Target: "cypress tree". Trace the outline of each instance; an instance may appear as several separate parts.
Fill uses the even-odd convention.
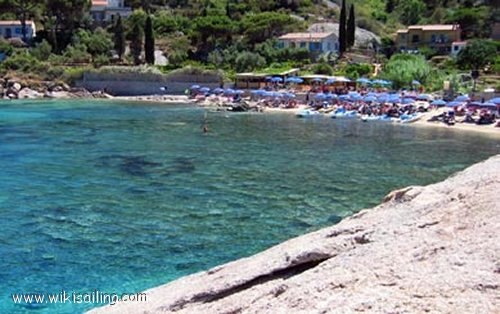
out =
[[[143,32],[141,28],[137,23],[133,28],[131,33],[130,50],[131,53],[134,59],[134,64],[138,66],[141,62],[140,55],[141,57],[142,50]]]
[[[114,28],[114,48],[119,57],[120,62],[125,52],[125,44],[126,46],[125,34],[123,25],[122,20],[120,15],[119,14]]]
[[[153,30],[152,21],[150,16],[148,16],[146,20],[145,28],[144,33],[145,31],[145,40],[144,44],[145,56],[145,61],[149,64],[154,64],[155,60],[154,52],[155,48],[155,44]]]
[[[355,32],[356,28],[355,19],[354,4],[352,4],[350,8],[350,11],[346,29],[346,37],[347,47],[350,48],[354,46],[355,40]]]
[[[347,45],[346,38],[346,4],[345,0],[343,0],[341,9],[340,13],[339,28],[339,56],[342,56],[343,54],[346,50]]]

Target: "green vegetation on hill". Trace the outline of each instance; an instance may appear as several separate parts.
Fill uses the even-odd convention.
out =
[[[108,65],[137,65],[154,62],[153,47],[163,51],[168,60],[168,65],[160,67],[165,72],[188,66],[206,69],[221,69],[232,75],[236,72],[258,71],[274,73],[278,69],[301,68],[307,72],[347,75],[353,78],[370,75],[373,66],[350,64],[338,59],[335,54],[312,55],[306,48],[278,48],[277,37],[288,32],[303,31],[313,23],[323,21],[339,22],[340,11],[334,4],[341,5],[342,0],[329,1],[315,0],[137,0],[124,1],[135,10],[129,18],[117,18],[113,24],[95,25],[91,19],[89,12],[91,0],[0,0],[0,19],[35,20],[39,31],[35,40],[25,47],[1,41],[0,50],[10,57],[0,65],[0,75],[11,73],[47,80],[73,78],[80,70],[73,70],[70,75],[66,75],[68,67],[84,68]],[[345,15],[348,31],[353,29],[353,24],[377,33],[383,38],[376,60],[390,59],[394,51],[391,37],[398,28],[411,24],[428,23],[459,23],[464,31],[464,38],[484,38],[489,37],[492,23],[498,19],[500,9],[493,4],[494,0],[347,0]],[[419,57],[397,56],[391,59],[382,75],[395,81],[402,86],[407,84],[407,73],[401,75],[396,72],[405,69],[416,75],[410,68],[420,67],[423,72],[428,64],[424,58],[433,58],[433,51],[423,49]],[[422,81],[430,86],[438,86],[438,79],[459,71],[459,63],[464,70],[473,59],[462,57],[458,63],[450,59],[429,72],[429,78],[421,77]],[[484,50],[488,55],[480,68],[498,73],[499,59],[491,48]],[[348,33],[345,46],[348,53],[352,43],[352,36]],[[478,45],[492,47],[491,43],[483,41]]]

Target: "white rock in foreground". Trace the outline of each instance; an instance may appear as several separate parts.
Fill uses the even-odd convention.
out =
[[[253,256],[220,266],[206,272],[195,274],[147,291],[147,302],[122,303],[93,310],[92,313],[327,313],[499,313],[500,302],[500,154],[453,176],[443,182],[423,187],[413,187],[391,193],[384,204],[370,210],[365,210],[331,227],[293,239]]]

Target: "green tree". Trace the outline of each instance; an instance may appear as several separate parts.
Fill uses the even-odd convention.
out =
[[[394,10],[395,9],[397,0],[387,0],[386,3],[385,7],[385,11],[388,13],[392,13]]]
[[[155,41],[154,37],[152,21],[150,16],[148,16],[146,20],[145,29],[144,52],[145,50],[145,61],[149,64],[153,65],[155,61],[155,54],[154,56],[155,48]]]
[[[342,56],[344,52],[345,52],[347,48],[346,27],[346,2],[347,1],[343,0],[341,9],[340,13],[339,24],[339,56]]]
[[[130,33],[130,50],[132,57],[133,55],[134,63],[135,65],[139,65],[141,62],[141,56],[143,44],[143,31],[140,26],[136,24]]]
[[[46,8],[45,13],[44,24],[47,24],[45,28],[49,30],[51,26],[57,37],[57,44],[52,42],[52,46],[58,51],[62,50],[67,44],[69,44],[74,34],[76,29],[83,25],[88,18],[88,14],[91,4],[91,0],[45,0],[45,4]]]
[[[432,69],[425,59],[423,55],[401,54],[394,54],[386,64],[381,74],[382,77],[393,82],[393,87],[398,89],[404,87],[410,87],[413,80],[417,80],[425,85],[431,78]]]
[[[113,38],[114,44],[114,48],[118,56],[120,61],[121,61],[126,49],[126,43],[125,32],[121,16],[119,14],[118,17],[114,26],[113,31],[114,31]]]
[[[355,17],[355,13],[354,4],[352,4],[350,8],[349,17],[347,22],[346,33],[346,41],[347,47],[353,47],[355,42],[355,34],[356,28]]]
[[[254,46],[255,44],[263,42],[269,38],[276,37],[288,32],[302,29],[303,26],[301,22],[294,19],[287,14],[275,12],[264,12],[262,13],[245,15],[241,23],[242,28],[244,31],[245,39],[249,45]]]
[[[444,19],[448,23],[458,23],[461,28],[462,37],[465,39],[481,37],[485,37],[489,35],[489,31],[491,30],[491,26],[486,23],[488,16],[488,8],[484,6],[480,7],[474,8],[459,8],[455,10],[451,10],[449,15]]]
[[[252,71],[256,69],[265,67],[266,63],[266,62],[264,58],[258,54],[246,51],[241,53],[236,57],[235,65],[236,69],[236,71],[241,72]]]
[[[464,49],[460,51],[457,57],[457,64],[462,68],[472,70],[479,70],[483,68],[494,60],[497,55],[497,49],[495,43],[490,40],[479,39],[470,41]]]
[[[48,41],[44,39],[41,43],[37,44],[36,47],[31,50],[31,54],[37,59],[41,61],[46,61],[48,60],[50,56],[52,51],[52,47]]]
[[[234,23],[226,16],[205,16],[194,19],[192,29],[190,36],[194,46],[196,47],[196,53],[198,58],[205,60],[210,52],[217,48],[224,48],[231,43],[235,27]]]
[[[312,66],[311,70],[314,74],[329,75],[333,75],[333,71],[334,73],[332,66],[326,63],[319,63]]]
[[[424,2],[421,0],[400,0],[397,7],[397,10],[399,14],[399,19],[403,24],[408,25],[412,25],[417,24],[423,15],[426,7]]]

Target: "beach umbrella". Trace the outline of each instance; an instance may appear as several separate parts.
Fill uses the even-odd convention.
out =
[[[267,97],[274,97],[274,92],[264,91],[266,92],[262,93],[262,96]]]
[[[228,95],[232,95],[236,92],[234,90],[229,88],[230,89],[226,89],[224,92],[224,94]]]
[[[329,78],[331,79],[326,80],[325,84],[333,84],[338,81],[334,78]]]
[[[350,99],[350,95],[347,95],[343,94],[345,95],[341,95],[337,98],[339,98],[339,100],[345,101],[349,101]]]
[[[465,95],[460,96],[456,97],[454,101],[461,102],[465,102],[470,100],[470,97]]]
[[[336,78],[336,81],[339,82],[351,82],[351,80],[347,78],[343,77]]]
[[[327,95],[326,93],[326,98],[327,100],[331,100],[337,98],[337,95],[332,93],[328,93]]]
[[[402,104],[411,104],[415,102],[415,99],[411,98],[403,98],[401,101]]]
[[[417,86],[421,85],[421,83],[419,81],[415,80],[414,79],[411,83],[412,85],[416,85]]]
[[[264,79],[267,81],[272,81],[272,77],[270,76],[268,76]]]
[[[388,86],[392,85],[392,82],[390,81],[384,80],[380,80],[380,84],[383,85]]]
[[[283,82],[283,79],[280,77],[272,77],[271,82],[278,83]]]
[[[214,94],[220,94],[224,92],[224,89],[220,88],[217,88],[212,91]]]
[[[378,99],[374,96],[367,96],[362,99],[366,102],[376,102],[377,100]]]
[[[295,94],[291,93],[284,93],[283,97],[284,96],[286,98],[295,98],[296,96]]]
[[[192,90],[200,89],[200,85],[193,85],[189,88]]]
[[[326,94],[322,93],[318,93],[315,95],[315,99],[326,99],[327,95],[326,97]]]
[[[420,94],[415,98],[422,100],[430,100],[431,98],[431,96],[427,94]]]
[[[356,80],[357,83],[366,84],[368,84],[372,82],[369,79],[365,78],[360,78]]]
[[[500,105],[500,97],[495,97],[497,98],[494,98],[488,101],[490,102],[498,105],[499,103]]]
[[[323,79],[319,78],[314,78],[313,77],[312,82],[323,82]]]
[[[199,88],[199,91],[202,93],[208,93],[210,90],[210,88],[206,87],[201,87],[203,88]]]
[[[434,100],[431,104],[431,105],[438,106],[444,106],[448,103],[445,101],[440,99],[438,100]]]
[[[258,95],[262,95],[267,92],[264,90],[258,89],[260,90],[253,90],[252,89],[251,94]]]
[[[290,83],[302,83],[303,81],[304,80],[298,77],[289,77],[285,79],[285,82]]]
[[[491,108],[496,108],[497,106],[497,105],[493,103],[488,102],[486,103],[482,103],[481,102],[480,107]]]
[[[234,94],[240,94],[238,95],[244,94],[244,91],[242,90],[236,90],[235,89]]]
[[[451,101],[453,102],[450,102],[446,105],[449,107],[458,107],[464,104],[462,103],[464,102],[455,101]]]

